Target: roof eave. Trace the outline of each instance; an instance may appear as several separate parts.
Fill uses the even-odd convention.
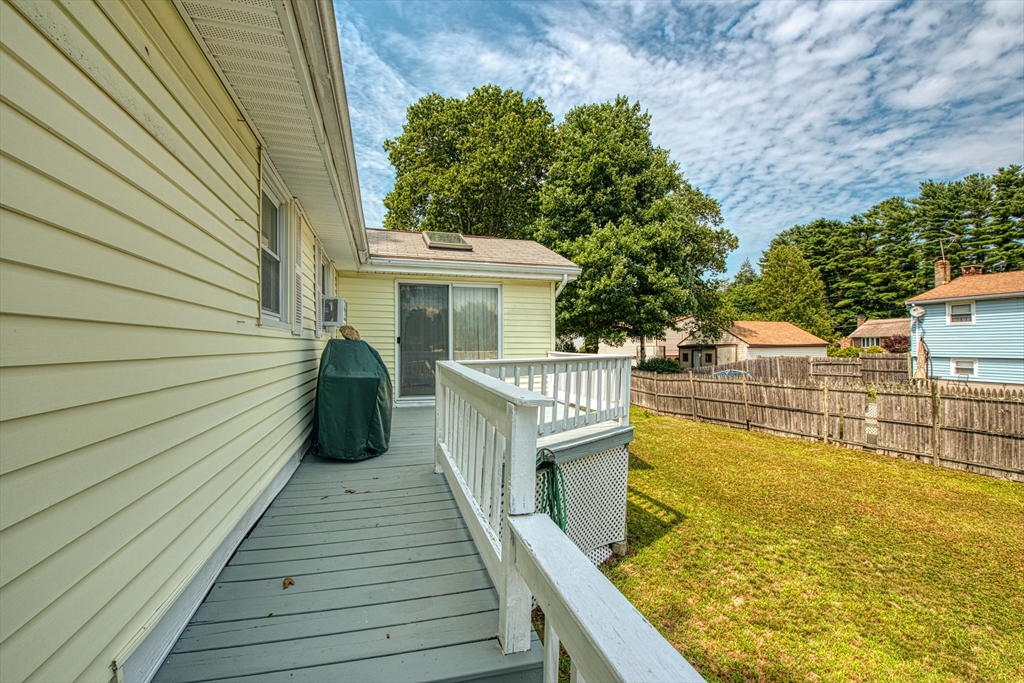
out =
[[[989,299],[1010,298],[1024,298],[1024,291],[1019,292],[1015,292],[992,294],[968,295],[948,297],[920,299],[921,296],[906,300],[905,304],[908,306],[924,304],[942,303],[952,301],[969,301]]]
[[[304,73],[312,87],[313,101],[307,104],[316,109],[323,134],[325,157],[342,213],[347,220],[347,229],[360,262],[365,263],[369,257],[348,104],[333,5],[330,0],[318,0],[314,3],[289,0],[285,6],[290,20],[288,29],[294,31],[306,58]],[[335,226],[323,226],[317,230],[331,230]]]
[[[386,258],[370,256],[368,261],[360,266],[359,271],[370,273],[482,277],[501,279],[526,279],[556,281],[561,282],[564,276],[569,282],[577,279],[581,272],[581,268],[573,267],[474,262],[456,261],[430,261],[419,259]]]
[[[747,346],[751,348],[767,348],[790,347],[828,347],[828,342],[822,341],[821,342],[807,343],[788,343],[766,344],[755,344],[747,343]]]

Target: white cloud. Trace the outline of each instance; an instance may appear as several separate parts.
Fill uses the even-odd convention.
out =
[[[727,226],[740,236],[741,246],[733,261],[756,256],[778,230],[822,216],[844,218],[894,194],[914,194],[919,180],[952,178],[1024,161],[1024,4],[1011,1],[983,5],[874,2],[808,3],[767,2],[751,5],[636,3],[489,5],[485,16],[472,4],[401,3],[391,8],[354,2],[337,6],[367,222],[378,225],[383,216],[381,200],[394,180],[380,144],[400,132],[406,106],[430,91],[459,96],[489,81],[543,97],[557,118],[576,105],[626,95],[651,111],[654,141],[670,149],[692,182],[721,202]]]

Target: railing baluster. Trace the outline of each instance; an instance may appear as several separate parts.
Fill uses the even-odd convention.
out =
[[[544,635],[543,679],[543,683],[558,683],[559,666],[560,656],[560,642],[551,617],[545,614]]]
[[[574,414],[572,424],[574,428],[578,425],[580,410],[582,382],[582,364],[576,361],[573,376],[573,396]]]
[[[569,385],[572,381],[572,377],[569,373],[569,365],[566,360],[565,368],[565,372],[558,375],[562,378],[562,431],[568,430],[569,426],[569,405],[572,401],[572,396],[569,389]]]
[[[503,471],[505,458],[506,442],[504,435],[496,431],[493,449],[493,459],[491,483],[492,490],[491,501],[491,516],[489,521],[491,528],[497,531],[500,527],[501,513],[503,505],[501,489],[503,481]]]
[[[484,489],[488,487],[488,483],[484,477],[484,471],[486,460],[486,434],[488,425],[486,420],[483,416],[478,414],[478,431],[477,462],[474,472],[474,477],[475,485],[474,492],[479,500]]]
[[[493,518],[491,509],[493,490],[492,479],[494,471],[494,444],[496,429],[489,422],[485,422],[484,444],[480,491],[478,495],[481,511],[489,521]]]
[[[463,471],[463,475],[473,494],[477,497],[479,492],[475,484],[478,463],[477,456],[478,419],[479,415],[476,409],[470,405],[469,418],[466,427],[468,432],[467,439],[467,468]]]

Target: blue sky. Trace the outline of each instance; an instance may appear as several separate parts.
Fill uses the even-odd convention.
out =
[[[380,145],[401,132],[407,106],[430,91],[461,98],[475,86],[492,83],[542,97],[558,121],[574,105],[627,96],[651,112],[654,142],[668,149],[691,182],[721,202],[726,226],[740,237],[740,247],[729,260],[731,272],[747,257],[755,261],[777,231],[824,216],[845,219],[892,195],[914,196],[922,179],[947,180],[1024,161],[1024,2],[1017,0],[971,3],[862,1],[826,3],[572,2],[465,2],[335,0],[366,224],[379,227],[384,215],[382,199],[393,185],[393,172]]]

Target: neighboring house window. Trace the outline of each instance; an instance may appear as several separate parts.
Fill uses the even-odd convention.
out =
[[[975,308],[974,302],[967,302],[965,303],[951,303],[947,304],[948,320],[948,324],[970,324],[974,322]]]
[[[680,360],[683,362],[689,362],[689,354],[688,352],[684,352],[680,354]]]
[[[977,376],[977,359],[951,359],[951,375],[958,377],[973,377]]]
[[[861,348],[867,348],[873,346],[880,346],[880,338],[862,338],[861,343]]]
[[[710,364],[713,362],[713,354],[711,353],[705,353],[704,355],[704,359],[705,363]]]

